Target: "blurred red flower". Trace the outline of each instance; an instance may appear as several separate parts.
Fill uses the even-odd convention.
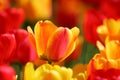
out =
[[[97,35],[97,30],[96,30],[98,26],[102,24],[102,20],[103,20],[105,16],[101,13],[93,9],[88,9],[85,13],[84,17],[83,26],[83,33],[86,41],[95,45],[96,45],[96,41],[99,40],[98,33]]]
[[[120,0],[100,0],[100,9],[108,18],[112,18],[116,19],[120,18]]]
[[[24,19],[24,13],[22,9],[10,8],[8,8],[6,9],[1,12],[0,13],[0,33],[5,33],[10,31],[14,29],[18,29],[21,25]]]
[[[80,2],[79,0],[68,0],[70,1],[62,0],[57,0],[56,3],[57,1],[56,14],[55,12],[56,18],[55,19],[57,23],[58,26],[68,27],[71,28],[77,25],[78,23],[79,16],[80,10],[80,5],[81,7]]]

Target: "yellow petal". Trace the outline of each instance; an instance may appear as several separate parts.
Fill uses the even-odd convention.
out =
[[[109,70],[111,68],[118,68],[118,64],[117,60],[111,59],[109,59],[108,62],[108,66]]]
[[[120,42],[117,40],[113,40],[106,43],[106,55],[108,59],[119,59],[120,57]]]
[[[67,28],[61,27],[59,27],[50,38],[48,42],[47,49],[47,53],[48,57],[52,60],[59,60],[65,56],[67,51],[70,46],[72,39],[73,41],[73,36],[71,31]],[[72,50],[71,48],[70,51]]]
[[[105,22],[107,22],[107,26],[110,34],[112,35],[110,36],[114,36],[120,34],[120,21],[118,20],[119,21],[115,21],[114,19],[110,19]]]
[[[62,80],[70,80],[72,77],[73,73],[72,69],[68,68],[62,67],[56,65],[52,68],[59,73],[61,77]]]
[[[77,38],[80,32],[79,28],[75,27],[74,26],[71,30],[74,38],[75,40]]]
[[[47,20],[43,22],[41,21],[42,22],[37,22],[37,24],[36,24],[34,29],[36,42],[37,50],[39,56],[43,54],[44,53],[45,53],[48,41],[48,40],[51,35],[57,28],[57,26],[56,26],[51,22]]]
[[[34,68],[32,63],[28,63],[25,65],[24,74],[24,80],[34,80]]]
[[[35,75],[35,80],[44,80],[45,77],[49,72],[52,68],[52,66],[48,64],[43,64],[43,65],[37,68],[34,75]]]
[[[96,44],[98,48],[100,51],[104,51],[105,49],[104,45],[99,41],[97,41]]]
[[[50,70],[49,74],[48,72],[47,74],[44,78],[44,80],[63,80],[61,77],[61,76],[58,72],[54,70]],[[66,80],[66,79],[65,78],[65,80]]]
[[[107,25],[100,25],[102,26],[98,26],[97,31],[97,33],[100,35],[98,35],[102,42],[105,43],[106,36],[110,35],[109,34],[108,30],[106,26]]]

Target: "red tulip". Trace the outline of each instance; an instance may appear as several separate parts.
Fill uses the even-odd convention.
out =
[[[3,34],[1,35],[0,36],[0,64],[7,63],[8,63],[8,62],[10,58],[13,54],[13,52],[15,48],[16,44],[14,35],[12,34]]]
[[[103,10],[103,12],[108,18],[112,18],[117,19],[120,17],[120,0],[100,0],[100,8],[102,12]]]
[[[0,80],[18,80],[16,78],[16,74],[15,70],[11,67],[7,65],[0,65]]]
[[[97,70],[93,72],[88,76],[88,80],[120,80],[120,69],[110,68],[112,69],[105,70],[103,69]]]
[[[78,0],[72,0],[68,1],[64,0],[59,0],[57,1],[56,14],[56,21],[59,26],[62,26],[71,28],[77,25],[78,23],[79,16],[79,12],[80,12],[78,8],[80,8],[80,1]]]
[[[19,30],[14,30],[13,32],[15,36],[16,42],[17,43],[16,46],[16,51],[14,57],[15,58],[19,61],[24,64],[30,61],[34,61],[36,59],[37,55],[35,51],[30,44],[28,37],[28,34],[26,30],[18,29]]]
[[[97,32],[97,27],[102,24],[102,21],[104,17],[102,14],[94,10],[90,9],[88,10],[87,10],[84,17],[84,21],[83,30],[84,36],[86,41],[95,45],[96,45],[96,41],[100,39],[99,38]]]
[[[9,8],[4,10],[0,13],[0,33],[5,33],[10,31],[14,29],[18,29],[22,23],[24,19],[24,13],[21,9]]]

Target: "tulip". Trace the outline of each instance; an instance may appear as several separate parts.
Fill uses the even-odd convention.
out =
[[[14,69],[10,66],[6,65],[0,65],[0,80],[17,80],[16,77],[16,73]]]
[[[97,32],[97,27],[102,24],[103,16],[103,14],[94,10],[90,9],[86,11],[85,14],[83,24],[84,22],[83,29],[83,33],[86,41],[95,45],[96,45],[96,41],[99,40],[100,40],[98,35]]]
[[[34,69],[34,65],[32,63],[28,63],[25,65],[24,74],[24,80],[76,80],[72,78],[72,73],[73,75],[72,69],[58,66],[59,65],[55,65],[53,66],[49,64],[44,64],[40,66],[35,70]]]
[[[9,60],[13,54],[13,50],[14,51],[16,46],[15,37],[13,34],[3,34],[1,35],[0,36],[0,64],[10,63],[8,62],[11,60]]]
[[[119,19],[120,17],[120,13],[119,15],[120,11],[120,4],[119,6],[120,2],[119,0],[100,0],[100,6],[99,6],[101,11],[108,17],[106,18],[110,18]]]
[[[119,80],[120,78],[120,69],[116,69],[113,68],[106,70],[103,69],[94,71],[88,78],[87,80]]]
[[[105,46],[100,43],[97,44],[98,47],[100,51],[100,54],[95,54],[94,56],[90,61],[88,65],[87,71],[88,75],[88,76],[92,76],[92,74],[94,74],[95,71],[95,74],[97,74],[96,71],[103,70],[101,71],[112,69],[112,68],[115,69],[120,69],[120,64],[119,66],[120,62],[119,47],[119,41],[117,40],[112,40],[106,39],[106,41]],[[92,80],[91,78],[90,80]]]
[[[97,32],[100,38],[103,42],[104,44],[106,41],[107,36],[109,40],[120,40],[119,35],[120,37],[119,29],[120,31],[120,26],[119,28],[120,24],[120,20],[118,19],[119,20],[109,19],[105,19],[103,24],[99,26],[98,25]]]
[[[22,29],[17,29],[19,30],[14,30],[10,33],[13,33],[15,35],[15,39],[17,44],[16,45],[16,49],[15,53],[12,58],[13,60],[14,62],[15,60],[15,59],[19,61],[20,63],[24,64],[31,61],[32,63],[37,57],[37,55],[35,51],[30,44],[30,40],[29,42],[27,31]]]
[[[23,9],[25,13],[26,17],[27,20],[30,21],[38,20],[42,18],[43,19],[47,19],[51,17],[52,13],[52,0],[33,0],[35,1],[31,0],[16,0],[16,2],[17,6]]]
[[[5,10],[3,10],[0,14],[0,23],[1,21],[0,26],[0,34],[6,33],[11,31],[11,30],[20,28],[21,25],[24,19],[24,13],[22,9],[9,8]]]
[[[103,56],[100,54],[96,54],[90,61],[88,65],[88,68],[87,72],[88,70],[88,75],[91,74],[92,74],[92,72],[96,71],[94,70],[106,69],[106,70],[111,68],[115,68],[119,69],[120,68],[119,61],[120,63],[120,59],[115,60],[113,59],[107,59]]]
[[[78,23],[80,11],[81,6],[81,2],[78,0],[72,0],[68,1],[64,0],[58,0],[56,1],[56,5],[57,5],[55,9],[56,9],[55,12],[56,10],[55,15],[56,16],[55,19],[57,23],[57,25],[62,26],[63,26],[71,28],[74,26],[76,26]]]
[[[37,23],[35,26],[34,30],[35,34],[34,35],[30,27],[28,27],[28,32],[30,41],[36,51],[37,51],[38,55],[39,56],[45,59],[51,60],[54,61],[62,61],[68,57],[75,49],[76,45],[76,40],[78,37],[79,33],[79,29],[76,27],[75,27],[71,29],[69,29],[65,27],[58,27],[55,25],[50,21],[47,20],[43,22],[42,21],[38,22]]]
[[[109,80],[110,77],[110,80],[114,78],[113,76],[116,76],[115,80],[118,78],[118,74],[120,75],[119,73],[116,72],[119,71],[120,67],[119,63],[120,65],[120,59],[116,60],[112,59],[107,59],[99,54],[96,54],[94,58],[90,60],[90,61],[87,68],[88,78],[88,80],[94,80],[95,79],[96,80],[97,78],[100,79],[104,79],[104,78]],[[110,70],[112,69],[117,71],[114,73],[115,72]],[[112,71],[108,73],[105,71],[110,71],[108,70]],[[113,72],[112,73],[112,74],[109,73]],[[107,75],[109,76],[106,76]]]

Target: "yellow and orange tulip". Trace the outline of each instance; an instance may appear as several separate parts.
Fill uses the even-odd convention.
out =
[[[33,34],[33,32],[31,28],[29,26],[28,29],[29,38],[31,42],[31,43],[36,50],[38,54],[38,56],[51,61],[51,60],[54,61],[63,61],[65,59],[75,50],[76,46],[76,42],[78,38],[79,34],[79,29],[76,27],[71,28],[73,29],[69,29],[66,27],[58,27],[51,22],[52,21],[47,20],[43,22],[44,21],[41,21],[37,22],[35,26],[34,31],[35,34]]]
[[[100,51],[100,53],[99,54],[95,54],[94,56],[90,61],[88,65],[87,72],[88,72],[88,76],[91,75],[98,70],[103,70],[116,69],[120,69],[120,53],[118,52],[120,52],[119,48],[120,50],[120,45],[119,40],[117,40],[113,38],[111,41],[110,37],[111,39],[111,36],[107,35],[107,37],[105,41],[105,46],[103,45],[99,42],[97,42],[97,45]]]

